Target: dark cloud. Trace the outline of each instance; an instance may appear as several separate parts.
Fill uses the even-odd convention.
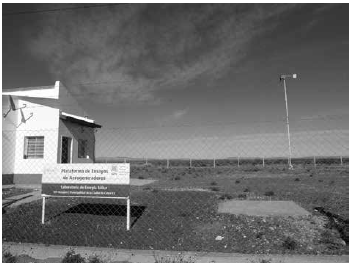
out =
[[[104,102],[116,101],[150,103],[160,103],[160,99],[156,95],[157,90],[166,89],[187,88],[189,83],[200,77],[215,78],[225,74],[230,64],[234,65],[245,56],[245,53],[256,37],[280,23],[279,16],[293,8],[295,5],[211,4],[132,4],[109,7],[94,8],[78,11],[67,11],[54,14],[42,14],[39,22],[40,30],[28,28],[31,36],[28,42],[28,48],[33,55],[48,62],[52,74],[64,81],[72,88],[72,93],[87,94],[96,94],[96,98]],[[76,85],[81,82],[94,84]]]

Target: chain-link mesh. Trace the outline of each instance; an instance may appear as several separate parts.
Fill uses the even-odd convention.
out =
[[[20,187],[32,185],[41,189],[41,180],[44,167],[51,164],[79,164],[82,170],[93,163],[97,170],[111,163],[129,163],[131,178],[129,192],[131,203],[131,214],[130,231],[126,229],[127,204],[125,199],[66,197],[47,197],[45,207],[45,224],[42,224],[42,202],[40,195],[20,205],[13,204],[3,211],[3,241],[109,247],[136,249],[147,249],[260,253],[279,253],[288,249],[285,244],[287,237],[293,237],[298,244],[295,249],[304,253],[344,253],[348,248],[341,243],[348,241],[345,232],[326,232],[324,220],[314,217],[316,209],[339,217],[339,222],[348,219],[348,173],[349,169],[348,140],[348,120],[341,118],[317,119],[290,121],[292,156],[289,153],[285,122],[239,123],[193,126],[127,128],[108,128],[96,129],[63,121],[59,129],[39,130],[3,130],[2,160],[3,174],[3,185],[13,183]],[[259,214],[259,207],[255,210],[257,215],[245,214],[245,208],[236,213],[229,209],[222,213],[219,209],[223,203],[229,203],[234,200],[275,201],[293,201],[311,215],[306,217],[285,217],[278,214]],[[289,169],[288,159],[290,158],[294,169]]]

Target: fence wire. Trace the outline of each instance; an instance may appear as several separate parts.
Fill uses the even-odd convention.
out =
[[[292,236],[299,245],[294,248],[297,253],[342,253],[347,250],[348,234],[344,231],[327,231],[324,223],[314,217],[317,206],[319,217],[329,213],[339,218],[339,222],[348,222],[348,181],[349,159],[348,151],[349,137],[347,121],[338,119],[312,119],[291,121],[291,157],[288,150],[287,136],[284,122],[248,123],[217,125],[134,128],[92,128],[61,120],[59,129],[39,130],[26,130],[25,125],[16,130],[2,130],[2,149],[3,185],[15,183],[17,189],[3,188],[3,200],[9,200],[11,193],[30,185],[39,188],[44,167],[49,164],[66,163],[79,164],[82,170],[89,164],[94,164],[98,168],[110,163],[129,163],[131,180],[129,191],[131,202],[131,213],[130,231],[126,229],[127,206],[124,200],[101,198],[87,198],[73,197],[61,198],[51,197],[46,200],[45,224],[41,224],[42,202],[39,195],[34,201],[21,204],[15,202],[3,209],[3,241],[139,249],[260,253],[280,253],[287,250],[286,239]],[[260,214],[257,208],[252,215],[245,208],[236,213],[222,205],[234,200],[269,201],[293,201],[307,212],[301,218],[294,220],[273,214]],[[294,169],[289,169],[288,159],[290,158]]]

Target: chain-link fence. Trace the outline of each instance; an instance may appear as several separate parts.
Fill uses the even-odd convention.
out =
[[[316,206],[344,221],[348,218],[348,172],[349,166],[348,143],[348,121],[342,118],[312,119],[290,121],[292,152],[290,156],[284,122],[240,123],[200,125],[196,126],[186,125],[170,127],[116,128],[95,128],[61,119],[59,129],[41,130],[26,130],[25,126],[16,130],[3,130],[3,184],[15,183],[19,187],[32,185],[40,189],[43,169],[48,165],[77,163],[76,170],[94,166],[96,181],[110,163],[129,163],[131,180],[126,194],[120,195],[130,197],[131,206],[129,211],[124,199],[81,197],[59,197],[47,196],[45,206],[45,221],[42,225],[43,204],[39,192],[32,194],[31,202],[15,202],[3,210],[3,241],[109,247],[132,249],[143,249],[193,251],[211,251],[257,253],[280,253],[289,249],[286,244],[287,237],[293,238],[297,244],[293,251],[305,253],[344,253],[348,248],[342,244],[349,238],[345,231],[327,231],[325,224],[313,217]],[[231,201],[293,201],[303,210],[302,217],[285,217],[300,215],[298,210],[282,206],[271,211],[267,202],[264,209],[255,207],[253,215],[247,206],[237,207]],[[130,212],[130,230],[126,229],[126,213]],[[3,188],[3,199],[7,199],[7,190]],[[288,162],[290,158],[294,169],[289,169]],[[64,191],[58,183],[54,189]],[[121,189],[115,188],[116,196]]]

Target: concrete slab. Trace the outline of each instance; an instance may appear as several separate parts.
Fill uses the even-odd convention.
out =
[[[158,180],[144,179],[139,179],[131,178],[130,181],[130,185],[133,186],[142,186],[150,184],[155,182]]]
[[[163,257],[162,262],[167,262],[168,258],[170,262],[178,256],[183,255],[185,261],[191,257],[195,263],[207,263],[211,262],[220,263],[234,263],[262,262],[266,259],[266,262],[277,263],[344,263],[349,262],[348,255],[335,256],[321,255],[271,255],[269,254],[261,255],[230,253],[187,252],[171,251],[137,250],[130,250],[111,248],[89,247],[82,247],[51,245],[50,246],[37,244],[23,243],[18,243],[2,242],[2,253],[9,252],[13,255],[27,255],[42,262],[60,263],[67,252],[72,249],[83,257],[87,258],[94,255],[106,262],[117,263],[155,263],[155,256],[159,259]],[[34,262],[32,259],[30,262]]]
[[[240,214],[252,216],[305,216],[310,215],[310,213],[292,201],[266,201],[234,200],[229,200],[231,201],[226,201],[219,204],[218,209],[218,213],[228,213],[238,215]]]

